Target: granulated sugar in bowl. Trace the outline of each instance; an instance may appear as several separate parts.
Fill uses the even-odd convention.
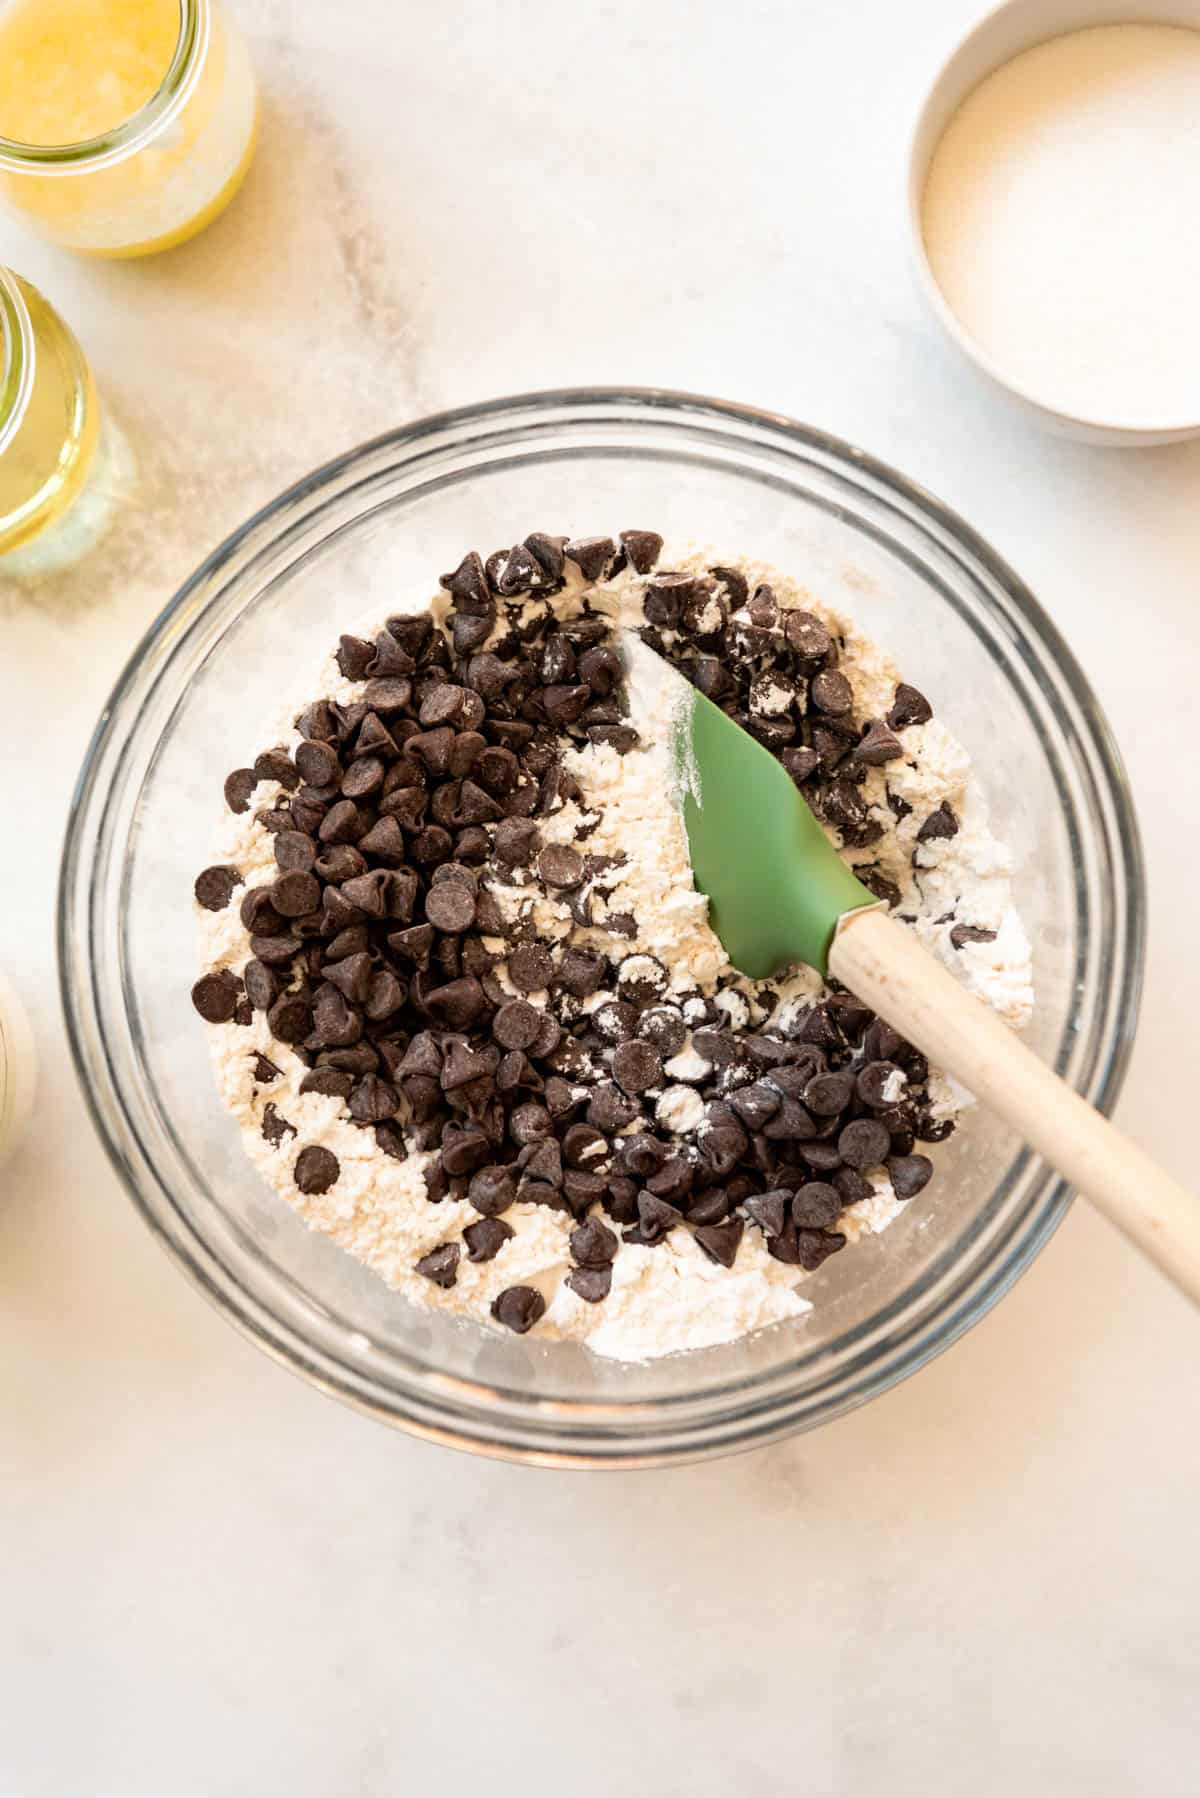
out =
[[[1194,150],[1200,111],[1200,6],[1082,6],[1013,0],[978,26],[939,76],[923,111],[914,146],[911,201],[920,270],[934,307],[961,349],[1001,387],[1060,430],[1104,442],[1157,443],[1200,431],[1200,341],[1193,298],[1200,287],[1200,161]]]

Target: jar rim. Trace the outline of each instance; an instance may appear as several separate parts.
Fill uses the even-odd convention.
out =
[[[132,156],[176,118],[193,92],[208,51],[211,29],[211,0],[179,0],[180,30],[171,61],[158,88],[130,118],[105,132],[79,142],[53,145],[28,144],[0,134],[0,170],[45,176],[64,176],[109,166]]]
[[[27,409],[33,385],[35,365],[35,344],[32,321],[17,279],[11,271],[0,265],[0,454],[4,451],[15,437]]]

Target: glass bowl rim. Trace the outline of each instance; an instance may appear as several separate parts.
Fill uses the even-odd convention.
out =
[[[564,410],[611,408],[616,422],[635,426],[642,414],[694,428],[723,423],[748,429],[751,441],[827,456],[840,471],[867,477],[942,531],[992,578],[1020,617],[1022,627],[1078,708],[1098,778],[1112,807],[1125,904],[1115,927],[1120,1002],[1098,1027],[1094,1069],[1087,1097],[1105,1113],[1116,1103],[1127,1069],[1140,1004],[1145,958],[1146,886],[1139,828],[1121,757],[1091,686],[1057,627],[1010,565],[952,509],[890,465],[836,436],[764,409],[661,387],[588,386],[525,392],[432,413],[363,442],[314,469],[257,510],[205,558],[150,623],[118,677],[90,739],[70,803],[60,869],[57,915],[60,994],[75,1073],[108,1158],[140,1214],[176,1262],[226,1319],[275,1361],[361,1412],[427,1440],[496,1458],[563,1468],[649,1467],[709,1457],[759,1445],[843,1414],[915,1372],[982,1318],[1029,1266],[1065,1215],[1072,1198],[1065,1183],[1044,1166],[1016,1230],[920,1325],[913,1340],[855,1369],[850,1387],[809,1417],[783,1398],[755,1407],[749,1380],[744,1410],[722,1416],[720,1429],[679,1420],[685,1436],[632,1434],[626,1443],[610,1406],[554,1400],[543,1407],[554,1419],[522,1435],[504,1415],[493,1435],[482,1412],[467,1413],[444,1398],[404,1389],[405,1409],[372,1394],[343,1362],[332,1373],[321,1353],[280,1314],[268,1311],[254,1294],[214,1279],[148,1199],[108,1122],[89,1074],[85,1035],[91,984],[72,980],[79,949],[94,946],[90,931],[78,938],[71,912],[81,869],[81,843],[106,744],[144,662],[197,593],[234,564],[253,539],[263,551],[276,539],[271,527],[299,508],[335,496],[338,480],[385,452],[402,461],[425,440],[512,417],[515,428],[535,430],[561,424]],[[640,1402],[648,1413],[671,1407],[652,1398]],[[89,1019],[103,1045],[103,1020]],[[511,1392],[496,1388],[493,1397],[511,1399]]]

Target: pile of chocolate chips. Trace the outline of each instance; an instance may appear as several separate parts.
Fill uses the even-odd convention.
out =
[[[611,960],[581,940],[539,941],[529,921],[507,922],[491,887],[525,878],[567,904],[578,925],[600,923],[617,948],[635,921],[593,911],[596,878],[612,865],[568,844],[543,844],[538,821],[579,796],[562,751],[592,741],[624,754],[637,746],[607,621],[583,600],[555,614],[569,559],[592,584],[630,566],[644,581],[645,640],[777,754],[817,811],[858,848],[879,839],[860,790],[867,771],[903,754],[895,731],[932,715],[922,694],[902,684],[886,718],[857,720],[836,642],[813,614],[780,609],[769,586],[750,593],[740,572],[719,566],[702,575],[657,570],[661,538],[630,530],[619,539],[570,540],[538,533],[484,561],[473,551],[442,582],[453,602],[444,627],[431,614],[394,616],[373,642],[343,635],[336,659],[345,678],[366,684],[352,705],[319,698],[298,718],[299,746],[269,749],[225,781],[227,805],[243,813],[259,781],[278,782],[278,799],[257,818],[273,834],[278,876],[240,899],[252,955],[240,979],[227,971],[205,975],[192,990],[197,1011],[211,1023],[249,1023],[254,1009],[309,1068],[300,1089],[334,1096],[390,1157],[432,1151],[425,1178],[430,1201],[467,1197],[479,1218],[416,1265],[439,1287],[454,1285],[461,1256],[488,1261],[514,1233],[503,1215],[520,1200],[571,1214],[572,1289],[590,1303],[607,1297],[620,1240],[653,1246],[682,1226],[713,1261],[730,1268],[747,1223],[761,1231],[774,1258],[812,1271],[846,1242],[835,1226],[843,1207],[872,1193],[865,1171],[885,1164],[900,1199],[920,1192],[933,1170],[914,1145],[949,1133],[930,1113],[925,1059],[851,995],[835,991],[794,1018],[787,1031],[731,1028],[726,1011],[697,993],[681,1005],[664,967],[643,953]],[[339,1161],[267,1105],[263,1133],[292,1152],[299,1190],[319,1195],[339,1179]],[[688,1079],[704,1102],[703,1124],[686,1139],[657,1129],[654,1102],[664,1085]],[[519,1333],[537,1323],[545,1303],[533,1287],[510,1287],[494,1302],[494,1316]],[[195,882],[200,905],[223,910],[242,878],[237,868],[209,867]],[[945,805],[924,822],[919,839],[954,834],[958,823]],[[868,868],[867,884],[894,905],[897,889]],[[690,1039],[689,1074],[663,1070]],[[268,1085],[280,1070],[259,1054],[254,1078]]]

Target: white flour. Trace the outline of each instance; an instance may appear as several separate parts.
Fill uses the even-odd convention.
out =
[[[616,1259],[610,1296],[600,1305],[588,1305],[565,1285],[572,1218],[536,1205],[517,1204],[504,1214],[516,1233],[490,1262],[460,1261],[456,1285],[443,1291],[412,1271],[420,1256],[460,1233],[477,1215],[467,1201],[428,1202],[422,1175],[426,1157],[392,1160],[346,1117],[340,1099],[298,1092],[307,1067],[270,1036],[264,1012],[255,1012],[251,1026],[208,1026],[221,1099],[241,1124],[246,1151],[269,1184],[307,1219],[412,1299],[487,1322],[492,1299],[515,1283],[537,1286],[548,1302],[537,1336],[582,1339],[596,1352],[628,1361],[721,1342],[811,1308],[797,1290],[803,1272],[768,1256],[759,1230],[745,1231],[732,1270],[713,1264],[681,1228],[653,1248],[624,1244]],[[606,898],[611,910],[633,914],[638,934],[621,943],[621,954],[654,953],[669,967],[673,986],[715,992],[735,1029],[785,1012],[821,990],[820,978],[806,969],[775,985],[779,1000],[761,1003],[753,983],[736,980],[694,888],[683,825],[673,794],[676,778],[669,740],[678,678],[654,679],[655,659],[635,657],[628,685],[632,719],[646,746],[622,756],[606,745],[589,745],[566,755],[584,798],[538,821],[543,840],[568,842],[591,805],[600,821],[586,842],[589,853],[626,855]],[[914,804],[913,814],[897,822],[884,801],[884,770],[873,770],[864,789],[885,828],[884,841],[858,853],[895,879],[921,938],[1014,1026],[1025,1022],[1033,1006],[1029,945],[1010,899],[1007,852],[992,838],[965,750],[935,721],[899,733],[921,771],[899,761],[888,764],[888,783]],[[851,679],[860,716],[879,716],[889,708],[898,674],[881,650],[794,582],[767,566],[695,549],[667,551],[660,566],[699,570],[717,563],[740,568],[752,586],[769,580],[782,606],[814,610],[846,643],[840,667]],[[272,838],[253,814],[275,800],[275,783],[261,783],[244,815],[225,814],[210,860],[238,867],[250,887],[277,877]],[[655,1114],[662,1132],[688,1133],[701,1119],[704,1104],[688,1080],[705,1067],[690,1043],[668,1062]],[[242,969],[249,956],[249,940],[238,915],[241,888],[222,912],[198,911],[204,967]],[[349,701],[361,691],[330,660],[301,684],[255,746],[298,743],[293,716],[319,694]],[[876,1171],[872,1196],[846,1209],[837,1226],[852,1239],[884,1228],[902,1209],[883,1170]],[[339,1157],[341,1176],[323,1196],[301,1195],[292,1174],[297,1144],[322,1144]],[[530,907],[541,934],[564,936],[571,923],[566,907],[534,883],[498,893],[511,915]],[[592,594],[592,604],[617,619],[640,618],[638,578],[628,574]],[[917,825],[945,799],[962,821],[958,836],[919,847],[912,862]],[[995,942],[952,949],[946,915],[998,932]],[[263,1139],[261,1117],[269,1103],[297,1129],[280,1148]],[[970,1100],[943,1080],[932,1086],[939,1115],[953,1116]],[[253,1081],[255,1050],[269,1056],[281,1075],[267,1086]],[[356,626],[370,636],[381,619]]]
[[[1195,148],[1200,109],[1200,32],[1167,26],[1122,24],[1069,33],[1019,55],[979,85],[953,118],[933,157],[922,206],[925,244],[935,277],[956,317],[1007,376],[1070,415],[1150,424],[1200,416],[1200,343],[1194,314],[1200,285],[1200,157]]]

